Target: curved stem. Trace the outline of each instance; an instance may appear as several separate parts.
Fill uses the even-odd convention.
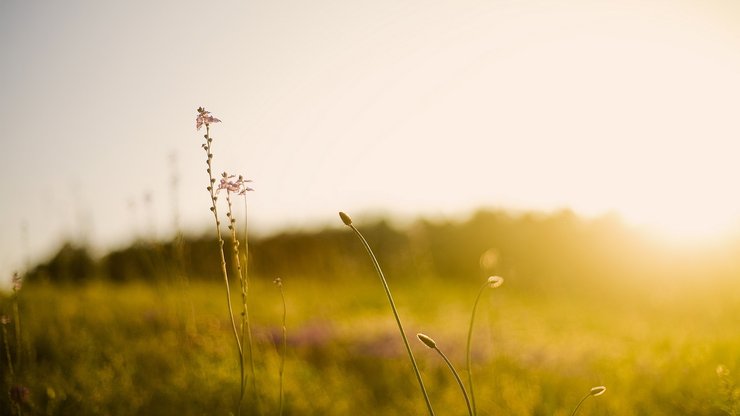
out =
[[[474,388],[471,363],[471,342],[475,316],[478,303],[484,291],[489,284],[488,281],[481,286],[475,299],[471,315],[468,333],[467,335],[466,352],[466,368],[468,376],[468,381],[470,392],[470,396],[472,404],[472,414],[473,416],[477,415],[477,411],[474,392]]]
[[[582,398],[574,409],[570,416],[572,416],[576,415],[577,412],[580,407],[586,399],[591,396],[591,393],[587,394]]]
[[[470,400],[462,381],[459,376],[459,375],[450,361],[447,357],[439,348],[436,347],[434,348],[447,364],[453,374],[461,390],[467,406],[470,416],[473,416],[473,411]]]
[[[417,379],[423,394],[426,405],[431,416],[434,416],[434,412],[427,392],[423,383],[422,378],[402,325],[394,302],[388,285],[378,262],[371,248],[363,236],[355,226],[349,223],[348,225],[355,233],[362,243],[369,255],[380,279],[382,283],[392,310],[406,349]]]

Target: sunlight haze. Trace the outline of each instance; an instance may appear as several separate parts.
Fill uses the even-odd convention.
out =
[[[212,127],[216,168],[253,178],[256,191],[250,195],[250,226],[260,233],[300,227],[339,226],[337,212],[463,217],[479,207],[548,211],[568,208],[590,217],[616,213],[629,224],[686,242],[736,233],[740,219],[740,198],[735,188],[740,174],[740,122],[740,3],[732,1],[439,1],[121,2],[12,0],[0,2],[0,123],[3,127],[0,173],[2,248],[0,271],[6,274],[54,251],[62,239],[83,239],[97,247],[119,246],[138,236],[171,237],[176,213],[181,226],[196,233],[209,226],[207,183],[201,133],[195,130],[196,107],[203,106],[223,121]],[[172,189],[171,178],[176,171],[178,182]]]

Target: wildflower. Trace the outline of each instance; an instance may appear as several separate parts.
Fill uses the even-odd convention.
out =
[[[0,324],[5,325],[6,325],[10,324],[11,320],[7,315],[0,315]]]
[[[217,123],[222,121],[212,116],[210,112],[201,107],[200,106],[197,110],[199,114],[196,119],[196,129],[199,130],[205,123],[206,127],[212,123]]]
[[[253,191],[255,190],[245,185],[245,184],[253,181],[249,180],[245,180],[241,175],[234,181],[235,175],[228,175],[224,172],[220,181],[217,191],[224,190],[242,195],[244,195],[249,191]]]
[[[278,277],[273,280],[273,283],[279,287],[282,287],[282,279],[279,277]]]

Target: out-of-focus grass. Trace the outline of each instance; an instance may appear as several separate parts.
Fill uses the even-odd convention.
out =
[[[579,415],[722,415],[733,404],[726,385],[740,385],[740,305],[736,288],[695,290],[663,296],[644,294],[629,297],[599,293],[530,294],[509,283],[483,296],[474,334],[473,358],[479,414],[513,415],[569,415],[575,404],[592,386],[605,385],[608,393],[584,404]],[[239,395],[238,365],[220,282],[192,284],[186,292],[180,285],[98,284],[76,287],[27,285],[20,296],[24,336],[20,382],[32,391],[27,414],[170,414],[177,415],[230,414]],[[288,313],[288,346],[285,373],[285,415],[371,415],[422,414],[426,411],[381,288],[370,273],[366,276],[294,281],[283,275]],[[477,286],[433,279],[406,279],[390,282],[409,336],[421,332],[431,335],[461,371],[464,364],[467,324]],[[264,414],[275,414],[278,404],[278,377],[281,313],[280,295],[271,278],[255,278],[251,291],[256,344],[256,365]],[[424,345],[412,343],[434,406],[440,414],[463,415],[468,413],[458,388],[444,364]],[[249,393],[244,408],[246,414],[252,405]]]

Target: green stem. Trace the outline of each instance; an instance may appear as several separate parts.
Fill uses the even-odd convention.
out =
[[[236,231],[236,221],[233,215],[232,206],[230,195],[230,191],[227,189],[226,199],[227,201],[227,217],[229,221],[228,229],[230,230],[232,242],[232,252],[237,271],[242,289],[242,297],[244,300],[244,286],[242,276],[242,269],[239,256],[239,242]],[[246,383],[244,361],[244,355],[242,351],[239,358],[240,370],[240,393],[238,413],[239,415],[241,412],[241,405],[243,402],[246,390]],[[241,340],[243,344],[245,326],[244,322],[246,317],[246,305],[242,312],[242,320],[241,327],[242,331]],[[251,355],[251,345],[250,347],[250,357]]]
[[[282,416],[283,412],[284,398],[284,389],[283,385],[284,377],[284,369],[287,346],[287,336],[286,321],[287,311],[284,293],[280,282],[279,287],[283,307],[282,326],[282,348],[280,365],[279,370],[279,415]]]
[[[578,410],[585,400],[589,398],[591,395],[591,393],[590,393],[588,394],[587,394],[582,398],[574,409],[570,416],[575,416]]]
[[[461,390],[467,406],[470,416],[473,416],[473,412],[469,398],[463,383],[454,367],[448,358],[440,349],[435,346],[435,351],[441,356],[448,366],[456,380]]]
[[[8,366],[8,368],[11,379],[15,379],[13,365],[11,357],[10,349],[8,339],[8,333],[6,328],[6,324],[2,324],[3,337],[4,345]]]
[[[227,306],[233,333],[241,363],[243,355],[243,350],[234,318],[231,298],[229,281],[224,252],[224,242],[220,228],[220,220],[218,219],[217,200],[214,190],[215,180],[212,174],[212,164],[211,141],[209,129],[209,125],[206,123],[206,147],[209,182],[208,188],[211,199],[211,210],[214,216],[216,227],[216,233],[219,245],[221,267],[221,271],[223,276],[226,289]],[[241,406],[239,403],[238,409],[240,410]]]
[[[480,287],[473,306],[467,338],[466,349],[466,364],[468,377],[468,381],[470,392],[470,396],[472,404],[472,414],[473,416],[477,415],[477,411],[474,392],[474,388],[471,363],[471,345],[472,333],[474,325],[474,320],[478,303],[484,291],[489,284],[487,281]]]
[[[244,312],[245,312],[244,319],[249,350],[250,369],[251,373],[253,392],[256,406],[258,403],[259,396],[257,391],[255,365],[253,350],[253,339],[248,305],[249,293],[249,277],[248,273],[249,257],[248,226],[248,208],[246,194],[244,196],[244,251],[244,266],[242,278],[242,296]]]
[[[434,412],[427,392],[424,386],[422,378],[403,328],[394,302],[388,285],[378,262],[371,248],[359,230],[351,224],[347,224],[355,233],[362,243],[369,255],[385,290],[388,299],[401,335],[410,360],[412,364],[415,374],[423,394],[426,405],[431,416],[434,416]]]

